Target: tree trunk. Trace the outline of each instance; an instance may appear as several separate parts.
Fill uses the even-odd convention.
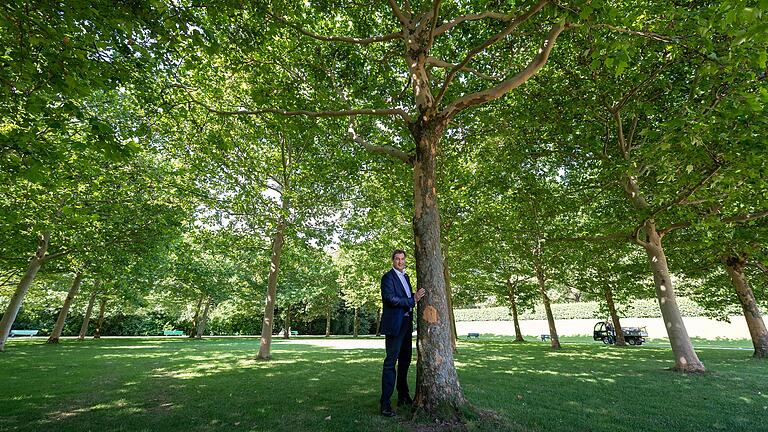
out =
[[[535,265],[535,269],[539,287],[546,313],[549,328],[551,345],[552,349],[560,349],[561,347],[555,324],[555,321],[551,309],[550,300],[546,291],[546,281],[541,263],[537,262]]]
[[[455,317],[452,302],[451,279],[451,275],[446,258],[444,256],[443,263],[443,268],[445,283],[449,317],[451,334],[452,349],[454,354],[458,353],[457,346],[457,335]],[[447,254],[447,251],[443,252]]]
[[[517,307],[516,296],[516,285],[508,281],[506,282],[508,289],[508,296],[510,303],[510,307],[512,314],[515,331],[515,342],[525,342],[520,327]]]
[[[194,338],[196,337],[199,319],[200,313],[205,296],[204,294],[201,294],[196,307],[192,322],[192,327],[189,333],[188,338]]]
[[[604,285],[604,293],[616,336],[615,346],[626,346],[626,342],[624,336],[623,331],[621,327],[619,317],[615,307],[612,290],[609,284]]]
[[[290,335],[291,315],[291,306],[287,305],[285,309],[284,325],[284,329],[283,338],[286,339],[290,339]]]
[[[753,292],[747,281],[743,270],[746,263],[746,259],[738,256],[728,256],[723,259],[728,273],[732,281],[742,307],[745,318],[751,337],[754,348],[754,357],[763,359],[768,357],[768,331],[758,306]]]
[[[330,337],[331,331],[331,324],[332,306],[329,306],[326,315],[326,322],[325,337]]]
[[[77,272],[59,315],[52,332],[47,341],[50,344],[58,344],[63,330],[68,313],[72,303],[80,288],[83,277],[83,272]]]
[[[359,334],[359,308],[355,307],[354,309],[353,330],[353,338],[357,338]]]
[[[105,311],[107,300],[105,296],[101,298],[99,314],[98,319],[97,326],[94,332],[93,338],[98,340],[101,336],[103,326],[105,317]]]
[[[34,257],[30,260],[24,275],[18,284],[16,289],[0,322],[0,352],[4,351],[4,347],[24,298],[30,287],[38,271],[44,262],[46,253],[50,242],[50,233],[46,232],[38,238],[38,246]]]
[[[417,368],[415,406],[433,415],[445,418],[455,414],[467,402],[460,385],[454,364],[447,296],[442,259],[439,212],[437,204],[436,179],[436,160],[438,140],[446,123],[421,121],[410,126],[416,147],[416,156],[413,167],[414,191],[414,212],[413,225],[415,245],[415,254],[418,288],[425,290],[425,295],[418,304],[417,317]]]
[[[89,302],[84,316],[83,323],[80,330],[77,341],[83,341],[87,333],[93,308],[98,291],[99,282],[97,280],[89,298]]]
[[[274,313],[276,294],[276,289],[280,264],[280,260],[284,244],[284,239],[285,223],[282,219],[278,225],[273,239],[267,291],[265,302],[265,310],[262,327],[260,346],[259,352],[257,358],[267,360],[271,358],[271,344],[274,321]]]
[[[196,331],[196,338],[201,339],[204,334],[207,324],[209,310],[212,302],[209,297],[205,302],[204,311],[203,309],[203,314],[197,326]]]
[[[382,313],[382,309],[381,308],[377,310],[376,327],[375,335],[377,336],[381,336],[380,332],[381,318]]]
[[[698,357],[692,345],[676,300],[675,292],[669,272],[667,261],[661,241],[654,222],[651,220],[646,223],[645,229],[648,241],[643,243],[653,273],[657,297],[675,360],[675,371],[699,373],[705,371],[705,367]]]

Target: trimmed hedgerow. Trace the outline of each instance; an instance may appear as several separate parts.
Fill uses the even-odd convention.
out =
[[[577,303],[566,303],[552,304],[552,311],[555,319],[606,319],[605,313],[600,310],[600,305],[596,302],[581,302]],[[508,307],[491,307],[490,308],[462,309],[456,309],[454,313],[457,321],[508,321],[512,319]],[[621,309],[620,316],[624,317],[647,318],[657,318],[661,316],[657,300],[637,300]],[[707,316],[706,310],[688,298],[678,298],[678,304],[683,316]],[[547,319],[543,305],[537,305],[535,310],[520,313],[519,318],[523,320]]]

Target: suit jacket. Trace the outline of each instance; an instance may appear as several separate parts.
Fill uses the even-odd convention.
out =
[[[398,335],[402,324],[405,313],[409,312],[415,305],[415,301],[412,294],[410,298],[406,294],[405,290],[411,288],[403,286],[393,268],[382,276],[381,283],[381,291],[383,306],[380,329],[380,333],[386,335]],[[405,278],[408,284],[411,284],[410,280],[406,274]]]

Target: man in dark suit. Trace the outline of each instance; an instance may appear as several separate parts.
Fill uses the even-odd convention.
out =
[[[413,401],[409,394],[407,376],[412,354],[412,341],[414,306],[423,297],[425,292],[423,288],[414,293],[408,275],[404,273],[405,261],[405,251],[396,249],[392,254],[392,260],[393,268],[382,276],[381,283],[381,291],[383,306],[380,330],[385,336],[386,355],[383,366],[382,377],[382,393],[380,401],[380,413],[384,416],[391,417],[396,415],[392,408],[390,400],[396,384],[398,394],[398,406],[411,405]]]

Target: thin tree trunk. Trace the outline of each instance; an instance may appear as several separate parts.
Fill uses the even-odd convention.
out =
[[[626,346],[626,343],[622,328],[621,327],[619,317],[615,307],[615,304],[611,287],[607,284],[604,285],[604,293],[607,304],[616,335],[615,346]]]
[[[196,307],[192,322],[192,327],[189,333],[188,338],[194,338],[196,337],[198,325],[202,304],[205,298],[205,294],[201,294]]]
[[[550,301],[546,291],[546,281],[542,265],[538,262],[535,263],[535,269],[539,287],[546,313],[549,328],[551,345],[552,349],[560,349],[561,347],[558,334],[557,333],[555,322],[551,308]]]
[[[77,272],[67,296],[58,316],[58,318],[54,326],[52,333],[48,338],[47,343],[52,344],[58,344],[63,330],[68,313],[72,303],[80,288],[83,277],[83,272]]]
[[[510,306],[512,314],[515,331],[515,342],[525,342],[520,328],[518,312],[517,308],[516,291],[516,285],[508,281],[506,282],[508,289],[508,297],[510,302]]]
[[[447,417],[446,413],[454,413],[468,403],[460,386],[454,363],[450,316],[442,260],[439,213],[437,203],[436,180],[436,160],[438,141],[446,124],[422,119],[419,123],[412,125],[411,130],[416,146],[416,156],[413,167],[414,191],[414,214],[413,223],[418,289],[425,289],[425,295],[418,304],[417,337],[417,368],[415,406],[440,417]]]
[[[648,240],[643,244],[653,273],[657,297],[675,360],[675,365],[674,369],[683,372],[691,372],[696,373],[705,372],[705,367],[698,357],[691,342],[676,300],[676,296],[670,275],[666,258],[660,237],[653,221],[647,221],[645,230]]]
[[[197,326],[196,331],[196,338],[201,339],[204,334],[207,324],[208,316],[210,307],[212,302],[209,297],[205,302],[205,304],[202,316]]]
[[[106,296],[103,296],[100,303],[99,315],[98,317],[97,326],[94,332],[93,338],[98,340],[101,336],[103,326],[105,317],[105,310],[107,302]]]
[[[738,256],[728,256],[723,259],[728,273],[733,283],[740,302],[751,337],[754,348],[753,357],[763,359],[768,358],[768,331],[756,301],[753,291],[749,285],[743,270],[746,263],[746,259]]]
[[[278,226],[273,239],[272,248],[270,269],[268,279],[268,285],[265,303],[265,310],[262,327],[260,347],[258,355],[259,359],[267,360],[271,358],[271,344],[274,321],[274,313],[278,275],[280,266],[280,260],[284,244],[284,240],[285,222],[281,220]]]
[[[88,305],[85,313],[83,321],[78,337],[77,341],[83,341],[87,333],[94,304],[95,304],[95,300],[98,293],[98,289],[99,281],[96,281],[95,285],[92,291],[90,296]]]
[[[354,310],[353,329],[353,338],[357,338],[359,334],[359,308],[355,306]]]
[[[382,310],[380,307],[377,311],[376,326],[376,330],[375,334],[376,336],[380,336],[381,335],[380,332],[381,320]]]
[[[331,331],[331,324],[332,306],[329,306],[327,311],[326,314],[326,319],[325,338],[330,337]]]
[[[38,246],[35,255],[29,262],[23,277],[19,282],[16,289],[0,322],[0,352],[4,351],[5,344],[22,303],[25,296],[33,282],[36,275],[45,260],[45,256],[50,242],[50,233],[46,231],[38,239]]]
[[[290,339],[290,335],[291,315],[291,306],[287,305],[285,310],[284,325],[284,329],[283,338],[286,339]]]
[[[458,353],[457,346],[457,335],[455,319],[452,301],[451,278],[450,270],[446,259],[444,256],[443,263],[443,268],[445,283],[449,317],[450,323],[452,349],[454,354]],[[447,251],[443,252],[447,254]]]

